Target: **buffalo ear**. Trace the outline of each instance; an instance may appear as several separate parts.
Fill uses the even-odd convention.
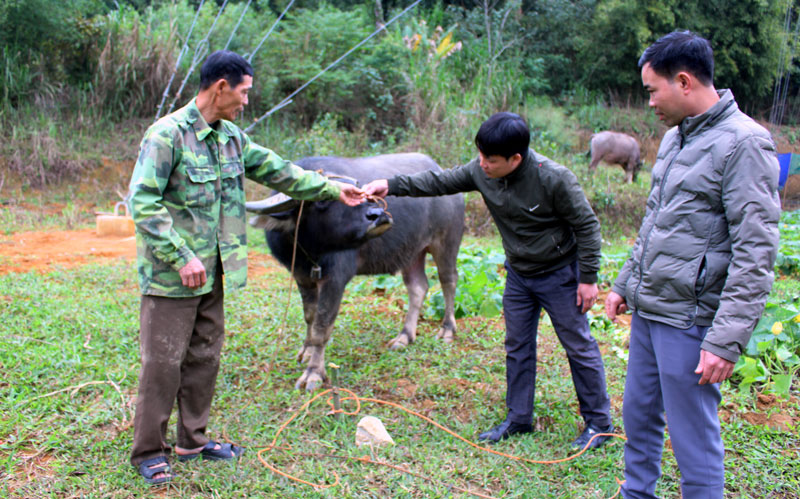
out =
[[[258,215],[252,216],[249,220],[249,224],[254,227],[263,229],[268,231],[293,232],[295,228],[295,222],[293,217],[288,216],[290,212],[282,212],[284,213],[275,214],[278,216],[262,215]]]

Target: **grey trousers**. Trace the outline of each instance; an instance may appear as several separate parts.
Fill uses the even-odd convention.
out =
[[[507,390],[506,400],[509,420],[518,423],[531,423],[533,415],[537,362],[537,332],[540,313],[543,307],[549,315],[556,334],[566,352],[582,416],[587,423],[602,429],[611,425],[610,401],[607,393],[604,366],[597,342],[591,335],[587,319],[576,304],[578,280],[577,262],[545,274],[529,277],[519,275],[506,264],[507,277],[503,300],[506,330],[505,338]]]
[[[717,410],[721,397],[718,384],[698,385],[700,375],[693,373],[699,361],[700,346],[709,327],[694,326],[687,329],[680,329],[643,318],[634,312],[632,321],[628,365],[623,405],[623,419],[627,440],[625,446],[625,482],[622,487],[622,496],[629,499],[655,499],[656,483],[661,474],[661,468],[665,423],[668,423],[672,448],[681,473],[681,492],[684,499],[722,499],[724,486],[723,447]]]
[[[170,454],[172,449],[166,440],[167,425],[176,399],[178,407],[177,446],[189,449],[204,446],[209,440],[205,435],[220,359],[224,336],[224,318],[222,277],[220,272],[210,293],[193,298],[172,298],[142,295],[140,315],[140,337],[141,367],[134,425],[134,440],[130,461],[133,466],[153,457]]]

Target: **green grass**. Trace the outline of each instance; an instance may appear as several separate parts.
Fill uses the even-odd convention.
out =
[[[328,417],[328,407],[321,398],[282,433],[278,444],[291,444],[292,451],[277,450],[264,455],[274,466],[311,482],[332,483],[336,470],[342,482],[336,487],[319,491],[275,475],[258,461],[256,451],[269,445],[279,428],[310,396],[292,388],[303,369],[293,360],[305,334],[299,298],[295,289],[284,334],[279,332],[287,295],[288,271],[251,277],[249,287],[226,297],[227,337],[208,434],[245,445],[249,450],[238,464],[200,462],[174,463],[176,477],[166,493],[147,487],[128,463],[138,371],[138,295],[134,263],[122,262],[40,274],[0,275],[0,474],[0,497],[286,497],[339,498],[392,497],[469,497],[450,486],[466,488],[496,497],[550,498],[612,496],[622,475],[623,443],[619,441],[567,463],[551,465],[527,464],[484,453],[399,410],[365,403],[357,416]],[[340,385],[360,395],[398,402],[425,415],[470,440],[504,418],[505,379],[502,318],[467,318],[460,320],[457,341],[450,347],[436,340],[437,323],[423,319],[418,340],[403,352],[388,351],[384,344],[399,331],[405,297],[401,289],[390,289],[383,297],[357,277],[346,296],[327,353],[327,359],[340,365]],[[724,384],[724,398],[733,406],[730,422],[723,424],[729,497],[786,497],[796,489],[800,466],[797,433],[750,425],[743,416],[756,410],[754,398]],[[540,355],[536,405],[536,433],[495,445],[496,450],[536,460],[561,459],[582,426],[564,354],[546,317],[540,329]],[[621,405],[628,333],[597,318],[592,321],[605,358],[615,426],[621,427]],[[381,418],[397,445],[372,451],[354,447],[355,425],[363,414]],[[658,490],[665,497],[677,496],[678,472],[671,452],[664,451],[664,475]],[[322,456],[323,453],[353,458],[368,455],[430,477],[430,482],[382,466]],[[785,404],[784,412],[799,417],[797,401]],[[263,251],[262,242],[253,236],[252,250]],[[275,355],[276,366],[268,374],[265,370]],[[168,438],[174,442],[174,415]]]

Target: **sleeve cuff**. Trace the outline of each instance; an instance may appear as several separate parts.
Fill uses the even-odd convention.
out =
[[[338,200],[341,193],[341,189],[337,183],[332,181],[328,180],[328,184],[325,188],[326,193],[327,193],[331,196],[330,199],[333,200]]]
[[[707,351],[733,363],[737,362],[740,356],[740,353],[734,352],[704,340],[701,345],[701,349]]]
[[[397,192],[397,187],[398,185],[397,176],[387,179],[387,187],[388,185],[387,195],[395,195]]]
[[[172,265],[175,270],[178,271],[191,261],[196,256],[186,245],[178,249],[178,254],[177,258],[173,261]]]
[[[579,279],[580,283],[585,284],[596,284],[598,281],[598,276],[597,272],[585,273],[581,272]]]

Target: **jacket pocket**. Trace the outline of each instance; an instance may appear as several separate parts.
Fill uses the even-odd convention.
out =
[[[189,181],[186,186],[186,205],[189,207],[199,207],[211,205],[216,201],[216,182],[218,177],[213,167],[201,166],[187,166],[186,171]]]
[[[706,279],[707,273],[707,263],[706,258],[707,257],[703,256],[697,274],[695,282],[695,295],[700,296],[705,286]]]
[[[225,179],[238,177],[244,174],[244,169],[243,165],[241,161],[232,161],[228,162],[223,162],[221,165],[221,178]]]

